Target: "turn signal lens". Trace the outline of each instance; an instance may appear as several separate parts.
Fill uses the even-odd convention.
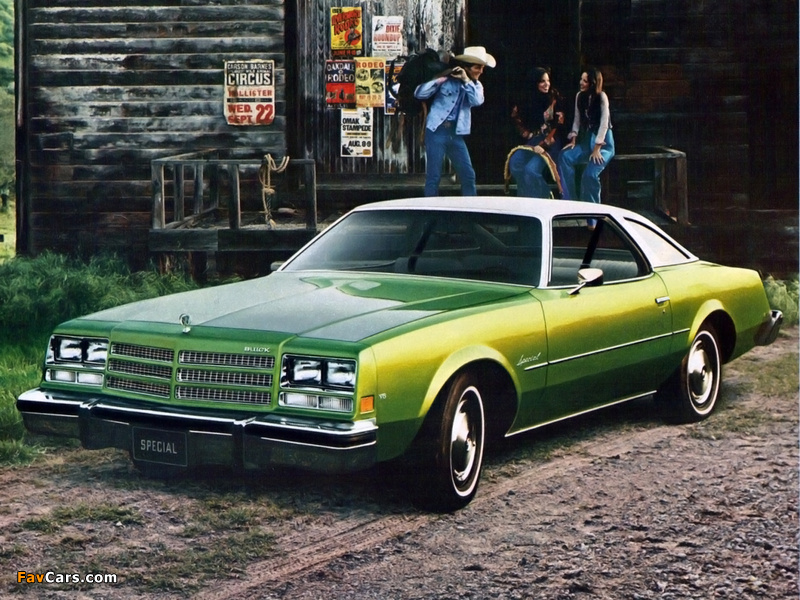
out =
[[[374,396],[367,396],[361,398],[360,405],[360,410],[361,414],[371,412],[374,410]]]

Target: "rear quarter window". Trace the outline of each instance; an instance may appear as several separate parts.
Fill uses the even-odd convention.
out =
[[[671,265],[684,263],[696,260],[694,256],[661,232],[640,222],[626,219],[626,224],[642,245],[654,267]]]

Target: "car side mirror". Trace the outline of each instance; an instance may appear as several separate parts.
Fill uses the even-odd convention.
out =
[[[277,271],[285,262],[286,261],[275,261],[270,264],[270,271],[273,272]]]
[[[578,271],[578,285],[568,293],[571,295],[577,295],[583,287],[592,287],[601,286],[603,283],[603,277],[604,275],[602,269],[594,268],[583,268]]]

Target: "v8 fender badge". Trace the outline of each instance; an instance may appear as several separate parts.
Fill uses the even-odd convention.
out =
[[[180,324],[182,325],[184,334],[188,334],[191,330],[191,320],[190,315],[183,313],[180,317]]]

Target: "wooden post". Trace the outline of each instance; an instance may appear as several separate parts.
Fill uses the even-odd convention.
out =
[[[151,162],[151,169],[152,205],[152,212],[151,223],[153,229],[163,229],[165,225],[164,186],[164,167],[162,163]]]
[[[173,181],[174,179],[174,210],[173,221],[178,222],[182,221],[185,215],[184,206],[185,185],[184,184],[184,163],[176,161],[174,164]]]
[[[194,179],[193,202],[192,215],[195,216],[199,215],[203,211],[204,181],[204,166],[202,162],[195,162]]]
[[[678,219],[679,223],[686,225],[690,224],[689,218],[688,199],[687,164],[687,159],[685,153],[683,155],[675,159],[676,170],[675,181],[678,206]]]
[[[306,229],[316,231],[317,227],[317,201],[316,188],[315,161],[312,159],[306,159],[304,166],[305,193],[306,207]]]
[[[240,188],[240,180],[238,163],[228,163],[228,169],[231,180],[231,191],[229,203],[229,221],[230,229],[238,231],[241,227],[241,211]]]

